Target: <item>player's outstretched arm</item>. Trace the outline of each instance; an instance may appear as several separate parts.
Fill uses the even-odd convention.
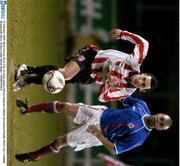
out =
[[[95,136],[101,141],[105,148],[109,150],[112,154],[115,154],[114,145],[113,143],[112,143],[101,134],[101,132],[96,126],[92,124],[93,125],[89,125],[87,131],[89,132]]]

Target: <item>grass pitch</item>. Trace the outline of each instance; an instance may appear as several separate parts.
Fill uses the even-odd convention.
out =
[[[39,113],[36,113],[25,116],[20,115],[16,106],[15,105],[15,99],[27,97],[29,104],[33,104],[46,101],[57,99],[62,96],[58,95],[49,95],[44,91],[42,86],[32,85],[18,92],[13,92],[12,87],[14,70],[17,65],[23,63],[31,65],[41,65],[52,64],[61,66],[64,61],[63,55],[59,54],[63,52],[63,46],[59,44],[59,30],[60,20],[59,16],[60,2],[59,0],[42,0],[44,1],[36,0],[28,0],[24,1],[20,0],[8,0],[8,26],[7,30],[8,36],[8,103],[8,129],[7,133],[8,139],[8,155],[7,153],[8,166],[17,166],[24,165],[14,159],[15,154],[36,150],[43,146],[48,144],[59,135],[62,133],[61,124],[63,124],[64,119],[62,116]],[[26,165],[41,166],[52,166],[57,165],[61,161],[62,165],[62,160],[57,156],[42,157],[38,162],[29,163]]]

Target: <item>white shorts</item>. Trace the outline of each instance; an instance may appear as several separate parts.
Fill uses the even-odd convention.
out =
[[[74,123],[80,124],[84,124],[82,126],[67,134],[67,141],[68,145],[75,149],[75,151],[79,151],[83,149],[92,147],[93,146],[101,146],[102,144],[96,137],[87,131],[88,126],[91,124],[93,124],[100,128],[100,119],[103,112],[103,111],[108,108],[105,106],[95,106],[85,105],[83,104],[79,106],[79,109],[75,118],[74,119]]]

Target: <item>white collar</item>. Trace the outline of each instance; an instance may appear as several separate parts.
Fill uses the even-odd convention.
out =
[[[145,125],[144,117],[151,116],[147,114],[146,114],[141,118],[144,126],[147,130],[151,131],[153,129],[148,128],[146,124]]]

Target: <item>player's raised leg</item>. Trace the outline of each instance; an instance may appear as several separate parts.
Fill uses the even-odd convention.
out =
[[[35,112],[39,112],[56,113],[64,113],[74,118],[76,115],[79,108],[79,104],[70,103],[57,101],[53,101],[42,103],[37,104],[30,106],[28,106],[27,101],[24,101],[20,99],[17,99],[16,102],[16,106],[20,109],[20,113],[23,114],[31,113]]]

